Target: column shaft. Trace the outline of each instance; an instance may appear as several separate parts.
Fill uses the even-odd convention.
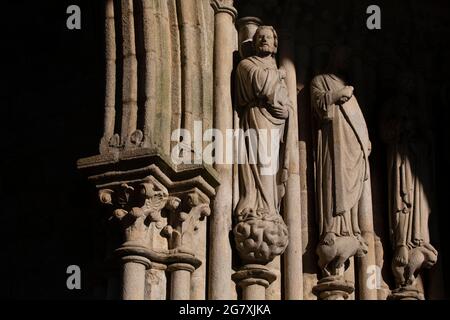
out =
[[[116,82],[116,41],[114,15],[114,4],[113,0],[107,0],[105,8],[105,47],[106,69],[105,101],[104,130],[104,138],[108,141],[114,135],[115,117],[115,104]]]
[[[266,288],[263,286],[259,284],[253,284],[243,288],[243,300],[265,300],[266,298]]]
[[[123,264],[122,293],[122,300],[144,300],[145,292],[145,274],[146,266],[141,263],[133,261],[128,261]]]
[[[190,300],[190,279],[191,275],[189,271],[183,270],[172,271],[171,280],[171,300]]]
[[[210,249],[209,282],[209,299],[216,300],[231,299],[231,290],[232,254],[228,236],[232,226],[232,205],[233,185],[232,164],[220,164],[216,163],[215,168],[219,175],[220,185],[216,190],[216,195],[210,220]],[[214,1],[213,6],[216,12],[215,17],[214,62],[214,128],[220,130],[224,136],[227,129],[233,129],[233,114],[230,79],[233,67],[233,53],[235,46],[234,40],[233,9],[220,11],[221,1]],[[231,151],[233,146],[225,146]]]
[[[123,104],[121,136],[122,144],[126,144],[129,137],[136,129],[137,123],[137,88],[138,84],[137,73],[137,63],[135,37],[133,0],[122,0],[122,24],[123,46],[123,98],[122,96]]]
[[[284,220],[289,230],[289,244],[284,254],[284,272],[285,278],[284,283],[285,295],[285,299],[290,300],[303,300],[303,294],[302,237],[301,231],[302,229],[301,216],[301,194],[299,170],[298,124],[297,97],[297,88],[296,71],[294,63],[294,48],[292,43],[293,39],[287,30],[283,30],[281,34],[282,38],[280,42],[280,66],[286,70],[287,75],[286,82],[293,107],[293,113],[290,115],[289,126],[288,147],[290,148],[289,165],[289,176],[286,189],[284,216]]]
[[[378,292],[376,287],[368,286],[368,277],[372,274],[368,272],[370,266],[376,266],[376,255],[374,231],[372,202],[371,187],[371,180],[370,178],[364,182],[363,193],[361,197],[359,211],[360,213],[359,218],[362,235],[368,244],[368,252],[365,257],[358,259],[358,267],[359,299],[364,300],[378,300]]]

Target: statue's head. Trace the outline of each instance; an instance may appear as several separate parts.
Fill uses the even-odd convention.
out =
[[[253,43],[255,51],[258,56],[266,56],[270,55],[273,56],[277,53],[278,43],[278,38],[277,34],[275,30],[272,26],[261,26],[257,28],[257,29],[253,37]]]

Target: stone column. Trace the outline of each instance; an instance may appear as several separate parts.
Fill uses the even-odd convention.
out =
[[[190,288],[191,274],[195,271],[195,267],[189,264],[185,263],[176,263],[169,266],[167,270],[171,275],[170,296],[171,300],[190,300]]]
[[[105,103],[104,126],[104,131],[100,146],[100,153],[106,153],[109,149],[109,145],[114,134],[115,118],[115,105],[116,83],[116,42],[114,8],[114,4],[113,0],[107,0],[105,3],[105,54],[106,66]]]
[[[294,27],[288,28],[291,24],[291,19],[288,14],[284,20],[284,28],[280,30],[280,67],[285,69],[287,75],[286,82],[289,92],[289,97],[292,102],[294,113],[290,116],[289,129],[288,144],[294,152],[291,152],[289,158],[289,176],[286,188],[286,195],[284,199],[284,219],[289,231],[289,244],[284,255],[284,273],[285,277],[284,281],[285,299],[290,300],[303,300],[303,272],[302,257],[303,253],[302,242],[301,199],[301,194],[299,168],[298,123],[297,84],[295,62],[295,47],[294,40],[290,31]]]
[[[147,258],[140,256],[126,255],[121,260],[123,264],[122,279],[122,300],[144,300],[145,294],[145,275],[146,269],[150,268],[150,262]]]
[[[266,300],[266,290],[272,282],[276,280],[277,275],[264,266],[255,264],[250,264],[243,267],[237,272],[232,277],[235,282],[242,288],[242,298],[245,300]]]
[[[216,300],[230,299],[232,294],[230,288],[232,252],[229,240],[229,233],[232,227],[232,207],[233,183],[232,164],[222,164],[216,163],[215,168],[219,175],[220,185],[216,190],[216,195],[213,207],[213,213],[210,221],[209,278],[209,299]],[[233,129],[233,113],[230,80],[233,67],[233,53],[236,47],[234,33],[235,33],[234,22],[237,12],[233,5],[233,0],[212,0],[211,4],[215,12],[214,69],[214,96],[213,100],[214,114],[214,128],[220,130],[224,136],[227,129]],[[227,146],[229,150],[233,146]]]
[[[122,109],[121,145],[128,145],[133,134],[135,134],[137,123],[137,97],[138,83],[137,66],[134,17],[134,8],[132,0],[121,0],[122,20],[122,27],[123,41],[122,46],[123,62]]]
[[[152,262],[151,267],[146,272],[146,291],[145,300],[166,300],[167,296],[167,284],[166,273],[167,267],[165,264]]]
[[[167,269],[171,276],[170,291],[171,300],[191,300],[191,277],[193,272],[201,265],[201,261],[195,257],[193,248],[196,244],[193,241],[195,232],[198,231],[199,222],[210,215],[209,198],[199,190],[194,189],[189,191],[181,193],[174,193],[168,202],[169,214],[168,218],[169,222],[162,232],[163,236],[168,239],[169,249],[172,252],[184,255],[188,260],[174,259]]]
[[[373,214],[371,185],[371,180],[370,178],[364,182],[363,193],[360,202],[360,210],[359,208],[360,215],[359,219],[362,236],[367,243],[368,248],[367,253],[364,257],[357,258],[358,266],[359,299],[364,300],[378,300],[378,293],[377,288],[368,286],[368,277],[371,276],[370,268],[377,265],[376,260],[376,254],[374,228]]]
[[[200,221],[197,227],[198,228],[193,238],[193,242],[196,246],[193,246],[193,252],[197,258],[203,262],[201,266],[193,272],[191,279],[191,289],[190,287],[191,297],[190,295],[191,300],[203,300],[207,299],[206,287],[208,282],[207,275],[207,264],[206,262],[208,258],[207,255],[208,242],[207,229],[207,221]]]
[[[122,289],[121,298],[124,300],[144,300],[145,294],[145,277],[146,269],[150,268],[151,262],[147,256],[147,247],[150,223],[157,222],[162,219],[160,212],[165,206],[168,199],[168,190],[151,176],[137,186],[132,186],[125,183],[114,189],[101,189],[99,192],[100,202],[113,206],[113,218],[118,220],[122,228],[124,240],[123,244],[115,251],[115,255],[119,260],[122,266]]]
[[[354,291],[354,283],[343,279],[341,276],[329,276],[321,279],[315,287],[313,287],[313,293],[317,296],[319,300],[347,300]]]

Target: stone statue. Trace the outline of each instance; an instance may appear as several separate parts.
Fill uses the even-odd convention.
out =
[[[273,27],[267,26],[261,26],[256,30],[253,40],[256,54],[241,61],[237,68],[237,109],[240,119],[240,128],[244,134],[240,136],[238,155],[239,192],[240,198],[235,211],[236,224],[234,231],[236,244],[242,259],[247,263],[257,263],[264,264],[270,262],[274,257],[283,253],[288,243],[288,230],[280,215],[281,201],[284,195],[287,178],[288,163],[287,149],[285,144],[292,105],[285,81],[286,71],[278,69],[275,58],[278,44],[277,34]]]
[[[320,241],[316,251],[319,257],[319,264],[324,276],[342,276],[349,258],[355,255],[361,257],[367,253],[367,245],[361,234],[359,223],[360,210],[363,191],[370,174],[368,159],[371,148],[366,124],[356,98],[353,93],[354,88],[346,83],[348,76],[347,72],[350,55],[350,49],[343,47],[337,47],[331,55],[328,73],[316,76],[311,82],[311,91],[312,107],[318,123],[316,142],[316,182],[317,208],[320,236]]]
[[[432,136],[426,120],[427,118],[419,109],[419,100],[416,94],[415,75],[409,72],[399,75],[398,93],[384,105],[382,114],[380,131],[383,139],[387,145],[388,167],[389,199],[390,229],[394,252],[392,266],[397,288],[414,285],[417,274],[424,268],[430,268],[437,262],[437,251],[430,243],[428,222],[431,211],[431,197],[433,157]]]

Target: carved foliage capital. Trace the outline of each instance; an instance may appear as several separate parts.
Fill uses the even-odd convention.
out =
[[[180,194],[170,197],[165,208],[168,209],[168,225],[162,230],[162,235],[168,239],[169,243],[169,249],[174,249],[191,251],[193,243],[193,235],[198,229],[198,224],[211,214],[209,203],[209,199],[204,195],[197,191],[193,191],[184,194]]]
[[[111,206],[113,211],[112,218],[120,221],[125,233],[125,238],[126,242],[135,242],[139,244],[145,245],[146,238],[150,224],[154,222],[157,228],[162,229],[164,225],[164,220],[161,215],[161,210],[165,207],[169,197],[167,189],[152,176],[150,176],[141,183],[131,185],[124,183],[113,189],[103,189],[99,191],[99,200],[103,203]]]

